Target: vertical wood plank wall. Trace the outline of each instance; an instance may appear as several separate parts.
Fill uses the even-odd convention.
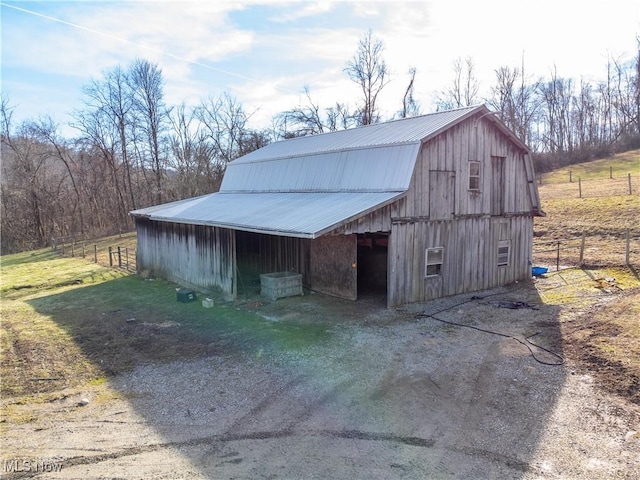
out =
[[[310,285],[312,289],[318,292],[353,300],[357,300],[357,252],[357,234],[349,235],[328,235],[312,240],[310,246]]]
[[[143,218],[135,218],[137,234],[138,250],[137,259],[138,271],[147,271],[152,275],[167,279],[186,287],[195,288],[207,292],[221,291],[232,297],[236,296],[235,261],[235,231],[215,227],[151,221]]]
[[[410,188],[402,206],[394,211],[388,254],[388,307],[467,292],[491,288],[530,276],[530,266],[533,232],[534,193],[530,193],[531,175],[525,154],[489,121],[470,119],[451,128],[424,144],[418,157]],[[425,278],[426,248],[445,247],[441,276]],[[479,191],[468,190],[469,164],[471,160],[481,162]],[[510,240],[510,257],[508,266],[496,265],[499,240]],[[496,215],[496,201],[500,203],[501,215]],[[493,162],[503,163],[504,167],[494,168]],[[501,193],[495,196],[494,189],[502,189]]]
[[[245,268],[256,274],[288,271],[303,274],[303,283],[308,284],[309,266],[309,248],[310,240],[308,239],[262,234],[249,232],[237,231],[236,235],[237,263],[242,272]]]

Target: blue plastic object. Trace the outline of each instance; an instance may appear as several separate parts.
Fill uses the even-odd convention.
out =
[[[546,267],[545,267],[536,266],[532,267],[532,275],[537,277],[542,275],[548,272],[548,268]]]

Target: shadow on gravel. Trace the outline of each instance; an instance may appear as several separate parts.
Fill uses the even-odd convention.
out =
[[[315,294],[269,302],[256,298],[240,303],[218,303],[211,309],[203,308],[200,301],[186,304],[176,302],[173,285],[130,277],[29,301],[37,311],[50,316],[71,335],[88,357],[110,375],[110,385],[127,401],[132,414],[140,421],[122,420],[122,412],[105,413],[95,439],[104,451],[67,458],[67,474],[127,476],[132,464],[149,477],[182,473],[188,464],[190,478],[519,478],[540,468],[531,461],[540,442],[547,440],[548,420],[565,379],[557,307],[543,305],[534,286],[528,283],[471,295],[463,295],[394,310],[384,309],[384,299],[373,296],[352,303]],[[132,441],[129,430],[142,429]]]

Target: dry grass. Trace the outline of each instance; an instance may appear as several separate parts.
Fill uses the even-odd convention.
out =
[[[599,298],[603,300],[578,318],[562,325],[563,347],[567,355],[588,371],[594,373],[605,388],[640,405],[640,242],[640,151],[636,150],[608,158],[560,169],[542,177],[543,184],[539,188],[542,206],[547,216],[535,220],[534,264],[551,266],[547,290],[540,291],[542,298],[549,303],[574,306],[589,303],[588,299]],[[556,272],[556,246],[561,240],[560,271]],[[582,267],[578,266],[583,233],[585,240]],[[577,178],[581,178],[582,198],[579,198]],[[633,194],[629,195],[628,176],[630,172]],[[626,264],[626,248],[629,239],[629,265]],[[569,169],[573,180],[569,183]]]

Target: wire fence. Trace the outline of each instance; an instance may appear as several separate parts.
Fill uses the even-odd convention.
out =
[[[116,244],[106,244],[103,239],[98,242],[94,242],[87,240],[80,240],[81,235],[73,235],[71,236],[52,238],[51,244],[52,250],[63,256],[84,258],[99,264],[128,271],[134,273],[137,271],[137,248],[130,243],[124,241],[119,245],[116,238]]]
[[[557,199],[568,198],[583,198],[604,197],[628,195],[640,195],[640,176],[629,173],[623,175],[595,178],[591,177],[584,179],[580,176],[569,171],[565,180],[561,182],[544,182],[541,176],[538,178],[539,190],[544,193],[545,198]]]
[[[533,247],[533,264],[548,266],[558,271],[565,266],[580,267],[591,266],[595,267],[610,266],[640,266],[640,232],[627,229],[623,238],[618,237],[597,235],[588,236],[584,233],[578,237],[555,240],[534,242]]]

